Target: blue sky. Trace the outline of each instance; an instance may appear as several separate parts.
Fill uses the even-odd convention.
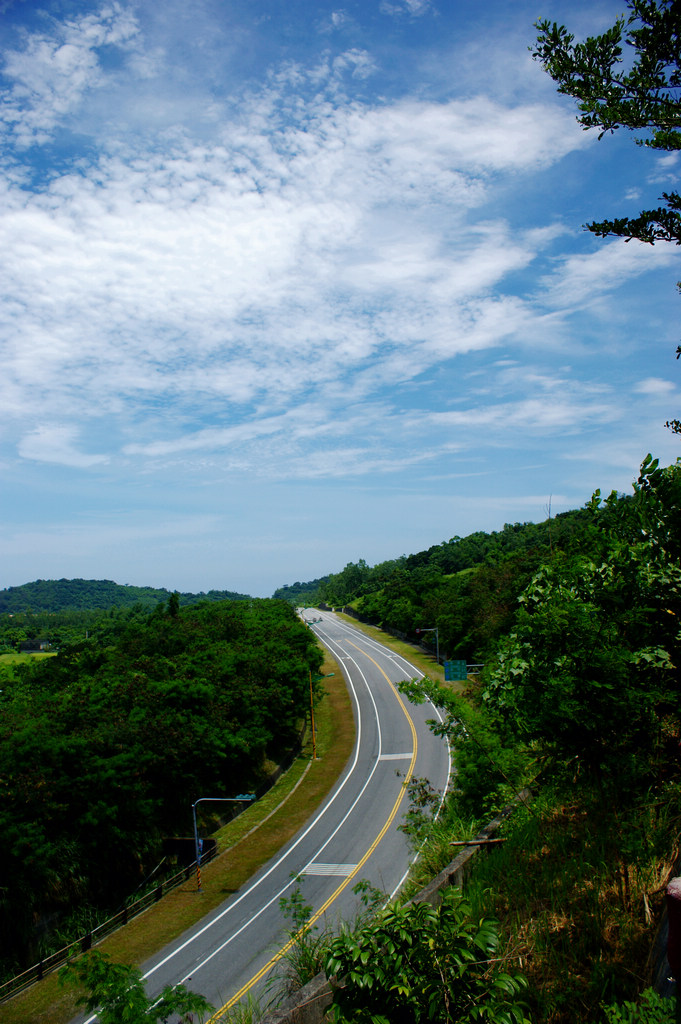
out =
[[[576,124],[574,107],[529,55],[537,17],[556,19],[580,37],[610,26],[624,5],[613,2],[389,0],[331,3],[306,0],[230,0],[107,2],[4,0],[0,5],[1,80],[0,325],[2,378],[0,587],[42,578],[83,577],[191,591],[219,588],[268,597],[280,585],[316,578],[363,557],[371,565],[479,529],[488,531],[581,506],[595,489],[628,491],[646,452],[674,462],[680,444],[662,424],[679,413],[677,247],[597,240],[581,228],[586,220],[636,213],[679,182],[679,154],[654,154],[623,133],[599,141]]]

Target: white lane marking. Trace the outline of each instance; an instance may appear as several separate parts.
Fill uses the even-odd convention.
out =
[[[293,844],[263,875],[222,911],[144,974],[143,979],[147,979],[190,945],[230,912],[276,870],[306,837],[328,811],[351,777],[358,763],[362,734],[361,709],[354,684],[348,675],[348,681],[355,704],[357,717],[357,736],[353,761],[344,779],[329,801]],[[282,889],[222,944],[213,951],[206,959],[196,962],[190,973],[177,984],[183,984],[248,927],[254,921],[285,893],[296,881],[289,881]],[[323,851],[354,809],[369,784],[378,764],[376,761],[360,792],[337,827],[321,848],[317,851],[313,860]],[[347,660],[351,660],[357,667],[373,706],[378,728],[379,746],[379,755],[381,744],[381,732],[376,705],[365,675],[352,657],[348,655]],[[86,1019],[82,1024],[93,1024],[97,1019],[97,1013]]]
[[[371,638],[360,630],[336,619],[335,624],[346,630],[352,635],[361,639],[364,643],[378,651],[394,663],[398,660],[402,661],[411,670],[413,674],[419,677],[423,677],[423,673],[403,656],[395,652]],[[318,634],[324,631],[318,627],[316,631]]]
[[[403,753],[382,754],[379,758],[380,761],[387,761],[398,760],[411,759],[413,755],[413,752],[407,752]]]
[[[304,871],[304,875],[338,877],[345,877],[352,874],[357,869],[357,864],[329,863],[316,862],[308,864]]]
[[[296,877],[286,883],[286,885],[255,913],[234,933],[228,937],[225,941],[202,960],[198,961],[188,975],[181,979],[180,984],[184,984],[188,980],[194,976],[196,972],[208,963],[233,941],[267,910],[271,905],[277,901],[291,888],[296,884]],[[309,863],[313,863],[316,859],[332,841],[338,832],[343,826],[354,810],[369,785],[378,765],[378,758],[377,758],[360,791],[342,819],[320,848],[316,852],[313,858]],[[377,724],[379,744],[379,755],[382,741],[380,722],[377,709],[372,694],[365,676],[358,664],[354,662],[356,667],[364,681],[367,691],[373,705]],[[266,873],[269,874],[285,859],[285,855]],[[299,840],[291,848],[290,852],[296,847],[303,837],[302,835]],[[298,874],[305,874],[307,869],[306,865]],[[180,950],[178,949],[166,959],[170,959]],[[184,945],[188,945],[192,941],[191,937]],[[226,910],[218,917],[222,917],[228,911]],[[357,747],[359,747],[359,731]],[[323,816],[320,814],[316,821]],[[249,891],[255,888],[258,882]],[[308,827],[305,834],[309,831]],[[235,904],[240,901],[241,897]]]
[[[317,850],[314,856],[307,866],[302,869],[298,874],[303,874],[308,873],[307,868],[314,863],[316,859],[329,845],[352,812],[355,806],[364,794],[375,772],[382,757],[382,740],[381,725],[374,697],[364,672],[360,669],[354,657],[350,655],[346,655],[344,659],[350,660],[355,667],[360,676],[364,681],[368,693],[373,705],[378,731],[379,752],[368,778],[352,805],[326,842],[321,848]],[[193,978],[196,972],[207,965],[213,957],[218,955],[231,942],[239,937],[249,926],[254,921],[276,900],[279,900],[295,883],[295,879],[288,883],[279,893],[274,896],[262,907],[235,933],[231,935],[219,946],[215,949],[202,961],[196,965],[194,969],[181,980],[180,984],[183,984],[191,978]],[[332,646],[341,650],[338,640],[331,638],[327,632],[325,644],[331,650]],[[393,891],[393,895],[399,890],[407,878],[409,871],[409,867],[397,886]],[[355,689],[352,685],[351,680],[347,679],[351,687],[358,711],[359,707]],[[359,744],[359,729],[357,732],[357,751]],[[413,859],[412,864],[417,859],[418,853]],[[409,665],[406,658],[402,658],[405,662]],[[323,815],[319,814],[316,820]],[[442,800],[445,798],[443,793]]]
[[[335,623],[345,629],[352,635],[360,638],[369,646],[374,648],[384,654],[394,663],[395,659],[401,659],[415,676],[423,678],[424,674],[404,657],[394,652],[370,638],[364,633],[334,617]],[[404,874],[392,891],[386,901],[386,905],[399,893],[408,877],[412,867],[418,859],[426,839],[415,853]],[[449,781],[452,771],[451,745],[449,741],[449,736],[444,736],[447,749],[448,765],[447,784],[443,790],[436,815],[434,817],[434,821],[440,816],[447,794]],[[444,720],[439,709],[427,701],[432,707],[441,724]]]

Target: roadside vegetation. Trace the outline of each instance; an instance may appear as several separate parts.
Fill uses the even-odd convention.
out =
[[[587,509],[592,546],[570,556],[558,551],[518,595],[512,631],[498,637],[498,651],[462,691],[430,678],[404,684],[403,691],[413,700],[429,699],[444,712],[444,724],[432,726],[452,740],[455,762],[453,785],[439,819],[433,820],[439,797],[423,779],[410,785],[411,808],[402,825],[421,855],[404,899],[411,897],[456,856],[457,846],[527,788],[531,793],[503,824],[499,843],[477,858],[464,895],[447,894],[441,918],[422,904],[399,903],[382,910],[380,895],[372,894],[373,918],[347,926],[340,938],[305,928],[303,910],[296,908],[297,945],[288,957],[289,985],[304,984],[317,969],[344,981],[335,994],[332,1018],[336,1021],[468,1020],[611,1024],[673,1024],[675,1004],[652,991],[654,942],[668,880],[679,871],[681,832],[681,695],[679,688],[681,589],[681,464],[662,469],[648,457],[631,496],[594,497]],[[478,949],[472,972],[464,967],[469,940]],[[482,969],[479,993],[475,994],[477,968]],[[378,636],[376,627],[360,626]]]
[[[106,938],[97,948],[115,964],[140,964],[236,891],[301,828],[335,783],[351,753],[354,740],[354,724],[349,697],[339,666],[327,655],[321,669],[324,676],[324,689],[315,708],[317,758],[313,760],[309,729],[304,747],[287,772],[260,799],[246,807],[243,813],[211,834],[218,844],[219,855],[202,868],[202,893],[197,893],[195,875],[142,914]],[[0,1013],[3,1024],[65,1024],[76,1014],[76,997],[87,992],[80,984],[61,985],[56,972],[3,1004]],[[213,827],[207,822],[207,832]]]

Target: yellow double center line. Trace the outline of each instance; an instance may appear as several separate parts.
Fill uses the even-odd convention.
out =
[[[370,660],[384,677],[395,696],[410,726],[413,746],[410,764],[400,792],[384,825],[358,864],[325,902],[289,940],[241,989],[210,1018],[207,1024],[217,1024],[222,1018],[223,1014],[236,1003],[281,960],[306,930],[312,927],[347,887],[376,849],[396,816],[405,794],[406,788],[412,776],[417,754],[417,737],[415,727],[401,696],[385,672],[372,657],[351,641],[347,642]]]

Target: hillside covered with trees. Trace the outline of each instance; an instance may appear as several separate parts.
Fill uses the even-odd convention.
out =
[[[675,1003],[651,989],[655,965],[652,953],[668,880],[678,872],[681,811],[681,461],[664,468],[647,455],[630,496],[595,494],[585,508],[556,522],[505,529],[500,534],[455,541],[399,562],[408,635],[426,607],[446,637],[453,603],[461,604],[460,619],[474,626],[466,650],[485,652],[485,665],[461,689],[427,679],[405,682],[400,689],[415,703],[428,699],[442,712],[432,729],[450,738],[455,766],[450,790],[436,821],[440,798],[423,778],[410,785],[411,807],[402,824],[420,858],[407,894],[412,896],[450,862],[460,846],[501,809],[516,804],[495,846],[476,861],[464,893],[446,889],[441,907],[397,901],[357,928],[309,938],[304,950],[332,984],[336,1021],[440,1020],[612,1024],[673,1024]],[[391,581],[375,586],[386,567],[369,568],[361,561],[327,583],[358,609],[373,607],[382,622],[392,615]],[[436,568],[460,544],[472,562],[451,575]]]
[[[681,460],[666,468],[647,455],[630,496],[612,493],[604,500],[598,491],[584,509],[543,524],[508,527],[501,533],[454,540],[414,556],[369,568],[362,560],[329,577],[318,593],[319,599],[340,598],[366,620],[421,640],[418,629],[438,627],[441,655],[485,661],[476,702],[514,741],[533,742],[541,748],[541,762],[602,784],[606,771],[646,776],[650,757],[672,757],[674,773],[679,769],[681,689]]]
[[[598,554],[603,542],[592,515],[585,509],[577,509],[539,523],[506,524],[502,530],[489,533],[478,531],[463,538],[458,536],[428,549],[371,566],[362,559],[323,579],[291,587],[298,603],[346,607],[359,618],[417,642],[425,641],[435,647],[433,628],[437,627],[441,655],[480,663],[494,652],[498,638],[513,624],[518,596],[541,565],[550,560],[567,558],[577,552]],[[276,594],[285,598],[287,588],[280,589]],[[422,629],[432,630],[427,634],[418,633]]]
[[[164,589],[123,585],[106,580],[61,579],[57,580],[41,580],[0,590],[0,654],[23,649],[37,649],[41,644],[54,651],[64,644],[75,644],[95,635],[102,641],[108,636],[113,636],[134,619],[142,621],[155,609],[165,606],[173,599],[180,608],[206,602],[227,601],[249,601],[249,596],[229,591],[210,591],[206,593],[171,593]]]
[[[287,603],[270,600],[204,603],[183,609],[173,599],[150,614],[117,621],[117,631],[95,634],[78,645],[64,645],[56,657],[5,668],[0,689],[0,781],[3,797],[0,803],[0,877],[12,882],[0,889],[0,966],[6,976],[36,961],[38,955],[122,904],[160,860],[164,836],[191,832],[191,803],[206,793],[229,796],[259,787],[267,767],[294,746],[309,703],[309,672],[317,672],[323,658],[312,636]]]
[[[124,585],[107,580],[62,579],[57,580],[40,580],[0,590],[0,615],[33,612],[55,613],[64,611],[121,608],[130,608],[137,605],[150,610],[160,603],[166,603],[171,595],[167,589]],[[180,593],[180,604],[184,606],[202,601],[247,600],[249,596],[228,591],[213,591],[206,593]]]

